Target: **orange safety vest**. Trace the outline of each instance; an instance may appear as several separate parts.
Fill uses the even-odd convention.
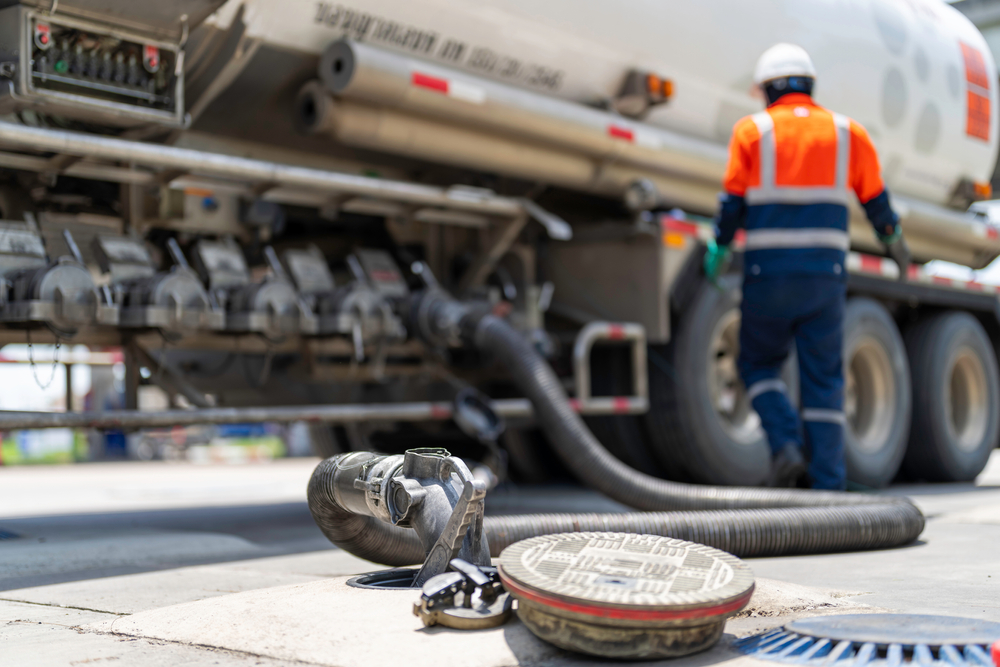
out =
[[[764,111],[742,119],[734,128],[724,188],[731,195],[744,198],[747,206],[745,225],[748,268],[756,275],[766,265],[785,265],[805,259],[792,252],[756,253],[760,251],[828,250],[843,253],[849,249],[847,208],[852,190],[863,204],[884,191],[876,150],[863,127],[845,116],[826,110],[805,94],[793,93],[784,96]],[[835,274],[843,271],[843,257],[827,253],[811,254],[816,261],[824,260]]]

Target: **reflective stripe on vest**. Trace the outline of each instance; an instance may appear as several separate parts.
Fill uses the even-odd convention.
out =
[[[769,249],[804,248],[830,248],[848,252],[850,245],[850,237],[847,231],[828,228],[763,228],[746,231],[745,251],[749,251]]]
[[[850,120],[837,112],[832,114],[836,128],[837,146],[835,181],[834,186],[780,186],[776,184],[777,147],[775,137],[773,119],[767,111],[752,115],[752,119],[758,129],[760,136],[760,186],[748,188],[745,195],[747,203],[751,205],[772,204],[799,204],[832,203],[847,206],[849,202],[848,178],[850,159]]]

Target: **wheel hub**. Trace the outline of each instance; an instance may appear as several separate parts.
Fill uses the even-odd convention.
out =
[[[760,436],[760,419],[746,398],[746,392],[738,373],[740,316],[739,311],[734,309],[723,316],[717,323],[713,331],[709,351],[709,389],[713,405],[725,429],[734,440],[742,444],[756,443]]]
[[[986,377],[982,367],[982,362],[974,352],[967,348],[960,348],[953,363],[948,390],[948,399],[945,404],[948,415],[948,425],[960,450],[967,452],[976,451],[985,436],[989,421],[988,391]]]
[[[883,345],[872,337],[865,336],[860,338],[852,351],[848,354],[845,383],[845,412],[859,449],[869,453],[877,452],[885,446],[891,432],[897,408],[895,378],[890,357]]]

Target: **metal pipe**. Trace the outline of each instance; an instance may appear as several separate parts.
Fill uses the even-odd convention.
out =
[[[339,40],[327,48],[320,60],[319,75],[327,90],[339,97],[364,101],[444,120],[486,129],[519,139],[581,153],[601,161],[627,164],[656,172],[696,178],[718,186],[723,176],[727,154],[725,146],[624,117],[618,114],[507,85],[349,40]]]
[[[444,421],[452,418],[454,408],[450,402],[416,402],[412,403],[220,408],[157,411],[117,410],[68,413],[16,412],[0,411],[0,431],[28,429],[73,428],[121,429],[160,428],[209,424],[284,422],[353,423],[369,421],[390,421],[407,422]],[[590,400],[586,406],[574,405],[578,411],[588,415],[637,414],[645,411],[649,403],[644,399],[634,397],[610,397]],[[526,399],[505,399],[491,402],[491,406],[496,413],[505,418],[530,418],[533,414],[531,403]]]
[[[476,211],[490,215],[513,216],[520,214],[523,206],[515,200],[498,196],[471,196],[468,192],[302,167],[194,150],[67,131],[30,127],[0,120],[0,145],[13,146],[26,149],[50,151],[62,154],[121,161],[138,165],[177,170],[211,176],[347,193],[407,203]]]
[[[348,40],[341,40],[328,47],[319,64],[319,75],[325,89],[338,98],[398,110],[393,121],[402,135],[405,125],[395,118],[411,114],[440,121],[445,128],[461,133],[473,129],[497,134],[497,140],[513,144],[524,143],[537,150],[570,152],[588,158],[601,167],[590,183],[571,183],[555,169],[545,180],[570,187],[582,187],[594,192],[617,195],[634,180],[645,177],[653,181],[665,201],[713,214],[728,154],[722,145],[562,99],[526,90]],[[920,260],[943,259],[981,269],[1000,253],[1000,238],[974,215],[903,195],[893,195],[893,202],[900,214],[915,257]],[[487,164],[492,158],[481,154],[474,144],[455,140],[445,142],[452,155],[436,156],[443,161],[513,173],[510,168]],[[852,244],[855,248],[882,252],[860,207],[852,205]],[[368,147],[418,156],[436,155],[433,147],[422,146],[414,152],[401,151],[387,140],[380,142],[372,138]],[[336,139],[348,144],[360,142],[359,136],[344,131]],[[549,167],[527,163],[520,169]],[[463,159],[462,150],[474,153]],[[516,174],[538,177],[535,172]]]
[[[66,406],[65,409],[68,414],[73,412],[73,363],[65,363],[65,380],[66,384],[65,395]]]
[[[648,383],[646,353],[646,332],[642,325],[631,323],[590,322],[578,333],[573,350],[573,360],[576,396],[582,406],[587,406],[592,399],[591,390],[590,356],[594,345],[599,341],[629,341],[632,354],[632,362],[633,396],[641,398],[648,398]]]
[[[480,129],[442,122],[410,114],[404,111],[351,101],[336,100],[314,81],[303,87],[299,99],[300,124],[308,131],[329,136],[343,144],[534,180],[611,197],[621,197],[629,186],[642,178],[652,182],[663,199],[696,211],[709,212],[717,205],[718,183],[658,172],[633,165],[603,162],[585,154],[533,141],[517,139]]]

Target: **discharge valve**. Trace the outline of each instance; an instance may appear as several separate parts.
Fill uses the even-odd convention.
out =
[[[41,235],[31,226],[5,224],[0,229],[0,321],[24,324],[39,323],[44,324],[59,336],[72,337],[82,327],[95,324],[118,324],[118,310],[105,295],[99,294],[78,247],[68,231],[64,231],[64,239],[72,255],[49,261]]]

